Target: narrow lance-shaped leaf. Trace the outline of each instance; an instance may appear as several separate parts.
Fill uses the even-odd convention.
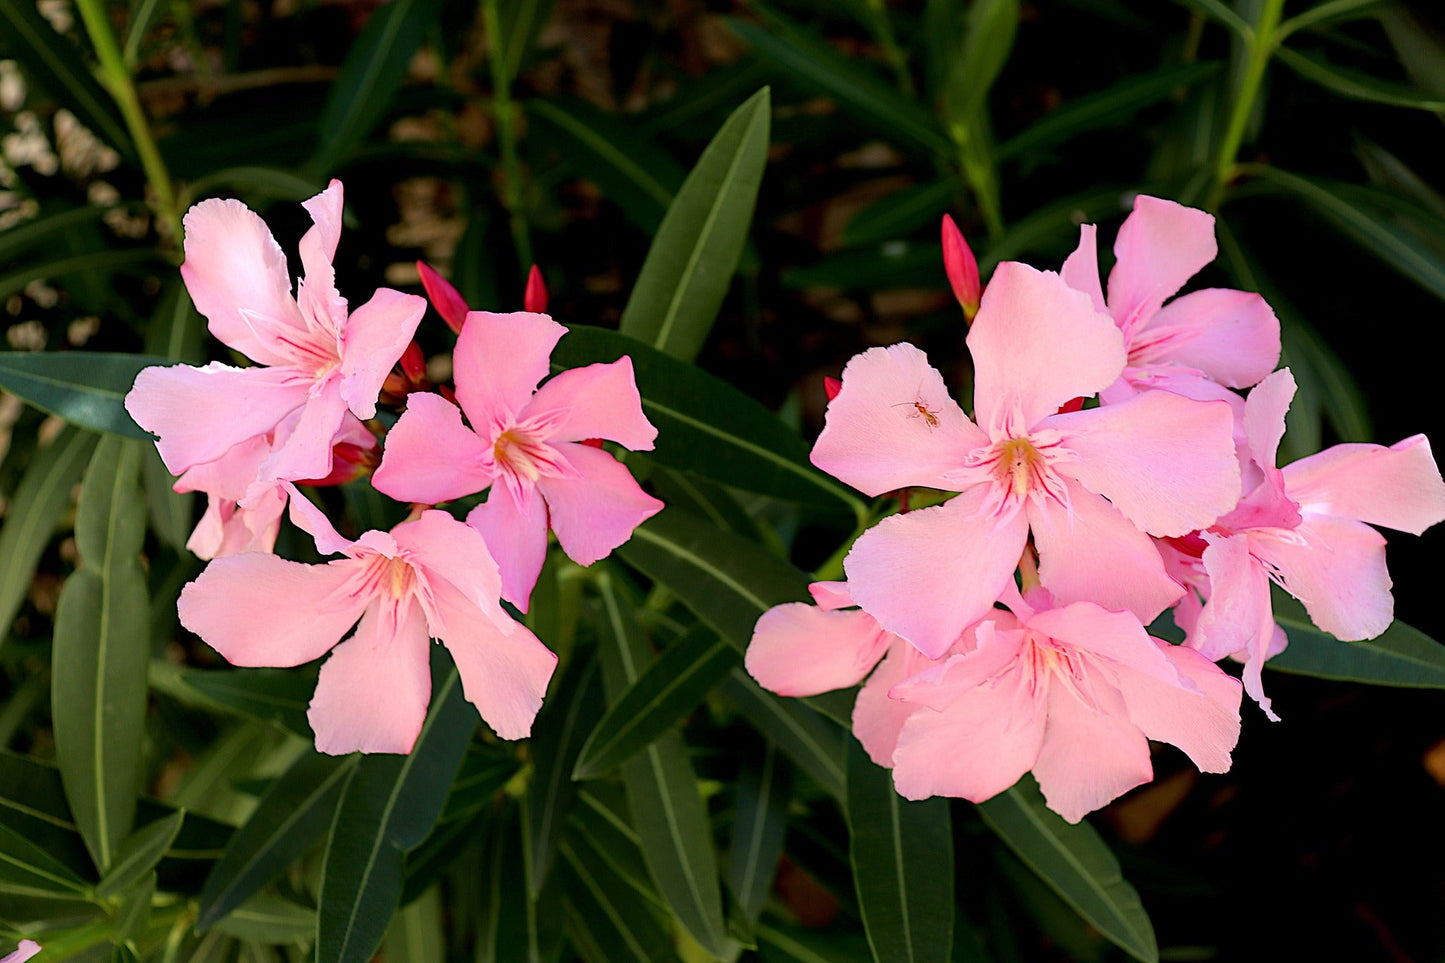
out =
[[[847,809],[850,831],[850,857],[860,909],[876,961],[948,961],[952,948],[955,910],[953,896],[954,868],[951,826],[947,801],[943,797],[911,802],[899,796],[892,783],[891,773],[872,762],[857,740],[849,740]]]
[[[614,868],[591,847],[586,837],[579,834],[579,838],[564,840],[561,853],[569,872],[564,907],[568,934],[583,959],[590,963],[613,963],[617,961],[637,961],[641,963],[664,963],[677,958],[667,931],[657,913],[630,887],[620,880]]]
[[[49,444],[36,452],[6,510],[0,532],[0,629],[7,634],[23,603],[41,557],[55,532],[57,520],[69,503],[72,489],[83,473],[98,439],[94,434],[67,425]]]
[[[1418,630],[1397,620],[1378,638],[1361,642],[1342,642],[1316,628],[1310,621],[1301,603],[1275,589],[1273,596],[1275,620],[1288,634],[1289,644],[1285,651],[1269,660],[1268,667],[1279,671],[1351,682],[1413,688],[1445,688],[1445,646]]]
[[[381,754],[362,756],[343,792],[328,844],[318,911],[317,956],[319,963],[364,963],[375,952],[396,909],[403,884],[405,853],[425,837],[437,820],[468,743],[479,721],[475,708],[464,698],[460,679],[443,646],[433,646],[433,678],[438,678],[431,710],[410,755]]]
[[[756,923],[772,886],[786,833],[788,808],[791,797],[791,768],[778,756],[776,745],[768,740],[760,757],[746,757],[737,782],[736,816],[728,863],[728,883],[739,910],[745,920],[751,925]]]
[[[845,742],[853,738],[833,720],[829,720],[800,700],[779,697],[761,688],[742,670],[738,668],[719,690],[749,721],[759,732],[771,740],[820,786],[840,801],[845,796]]]
[[[619,330],[683,361],[693,360],[705,341],[740,258],[751,221],[768,149],[771,105],[769,89],[765,87],[734,111],[713,139],[674,198],[658,230],[622,316]]]
[[[1033,779],[1026,775],[1016,786],[978,805],[977,812],[1004,843],[1086,921],[1131,955],[1146,963],[1157,963],[1159,952],[1151,924],[1133,887],[1122,877],[1116,857],[1088,823],[1069,824],[1047,807]]]
[[[101,899],[123,894],[151,873],[179,834],[186,810],[180,809],[135,831],[121,846],[114,863],[96,888],[95,895]]]
[[[571,773],[588,731],[605,710],[596,658],[570,660],[553,697],[549,698],[539,712],[534,726],[531,747],[534,770],[526,792],[525,830],[529,838],[527,850],[529,893],[535,899],[548,877],[576,792]]]
[[[581,751],[572,774],[574,779],[586,779],[605,773],[632,757],[691,713],[741,660],[736,648],[703,626],[697,626],[664,652],[615,702],[593,729]]]
[[[723,921],[718,873],[707,813],[680,733],[668,733],[654,741],[636,758],[622,766],[630,807],[645,859],[660,892],[680,922],[704,949],[718,957],[728,956],[728,941]],[[614,577],[606,571],[597,579],[603,607],[603,664],[605,688],[613,705],[641,677],[652,657],[641,634],[633,607]]]
[[[0,386],[39,408],[81,427],[147,440],[153,437],[136,425],[124,408],[124,397],[130,390],[138,373],[145,367],[172,364],[166,359],[142,355],[75,351],[26,353],[0,352]]]
[[[627,336],[597,328],[573,326],[551,355],[553,372],[630,356],[646,416],[658,429],[657,447],[647,456],[670,467],[696,473],[723,484],[770,495],[836,513],[850,512],[861,518],[867,511],[859,497],[843,484],[815,469],[808,460],[808,444],[772,412],[730,384]]]
[[[333,85],[320,121],[319,142],[321,146],[314,163],[317,171],[326,174],[344,160],[381,119],[438,9],[438,0],[395,0],[377,8],[351,48]]]
[[[146,698],[146,670],[149,651],[149,606],[145,576],[139,557],[146,529],[144,502],[139,483],[142,444],[109,436],[100,442],[85,474],[77,513],[76,542],[82,566],[67,579],[57,603],[53,657],[52,697],[56,751],[68,802],[93,859],[102,872],[108,870],[130,828],[135,812]]]
[[[246,823],[237,830],[225,852],[207,878],[200,897],[196,929],[202,931],[227,916],[321,840],[331,826],[341,791],[356,764],[354,757],[333,757],[307,752],[271,785]]]
[[[5,825],[0,823],[0,893],[44,897],[85,896],[90,888],[89,884],[35,843]]]

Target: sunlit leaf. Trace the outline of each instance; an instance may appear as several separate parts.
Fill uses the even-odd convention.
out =
[[[735,110],[712,140],[673,199],[653,241],[621,317],[620,331],[685,362],[696,356],[711,329],[741,255],[747,236],[767,155],[771,108],[770,91],[765,87]]]

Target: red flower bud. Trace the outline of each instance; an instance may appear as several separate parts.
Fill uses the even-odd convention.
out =
[[[546,313],[548,301],[548,292],[539,268],[534,264],[530,269],[527,280],[524,296],[524,311],[536,313]]]
[[[423,286],[433,306],[455,333],[459,333],[469,309],[466,303],[456,288],[423,262],[418,261],[417,266]]]
[[[954,221],[949,215],[944,214],[941,233],[945,271],[955,296],[964,310],[965,317],[970,323],[977,312],[981,298],[981,286],[977,263],[974,255]]]

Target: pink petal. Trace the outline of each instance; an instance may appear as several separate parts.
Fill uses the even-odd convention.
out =
[[[457,400],[473,427],[483,432],[492,421],[511,421],[530,401],[536,387],[550,371],[550,354],[567,330],[546,315],[521,312],[506,314],[470,312],[453,353]]]
[[[1250,550],[1252,539],[1246,535],[1227,537],[1206,535],[1209,545],[1202,558],[1210,579],[1210,596],[1187,643],[1207,660],[1215,661],[1228,655],[1244,654],[1245,668],[1243,675],[1244,688],[1271,720],[1279,720],[1263,691],[1262,670],[1275,630],[1267,571]]]
[[[28,939],[21,939],[15,951],[0,959],[0,963],[21,963],[32,958],[41,951],[42,947],[39,943]]]
[[[1362,522],[1306,512],[1291,538],[1274,537],[1272,532],[1252,533],[1251,542],[1253,553],[1273,569],[1282,587],[1302,602],[1315,625],[1343,641],[1356,641],[1374,638],[1387,629],[1393,619],[1392,583],[1385,564],[1385,538]]]
[[[265,554],[247,553],[213,560],[198,578],[184,587],[178,602],[179,621],[236,666],[290,667],[312,661],[326,652],[356,623],[370,598],[355,596],[358,564],[350,559],[322,565],[306,565]]]
[[[1088,294],[1095,311],[1101,313],[1108,313],[1101,285],[1097,255],[1096,234],[1096,225],[1084,224],[1080,226],[1080,240],[1076,249],[1066,259],[1061,269],[1061,277],[1070,287]]]
[[[1106,685],[1093,685],[1091,691],[1101,704],[1094,708],[1083,703],[1068,686],[1052,684],[1048,693],[1048,727],[1032,768],[1049,807],[1070,823],[1077,823],[1083,816],[1153,778],[1148,740],[1129,719],[1119,692]]]
[[[271,453],[270,435],[260,434],[236,444],[215,460],[195,465],[185,471],[172,487],[178,492],[200,491],[235,502],[244,498],[258,474],[260,465]]]
[[[1111,313],[1123,330],[1132,332],[1133,328],[1156,313],[1164,301],[1179,290],[1187,280],[1212,261],[1217,253],[1213,217],[1208,213],[1154,197],[1140,195],[1136,198],[1133,211],[1121,226],[1115,241],[1116,264],[1108,279],[1108,302]]]
[[[895,789],[907,799],[920,799],[935,795],[957,796],[979,803],[1012,786],[1022,774],[1034,766],[1045,734],[1046,715],[1040,693],[1030,691],[1022,673],[1015,671],[1000,678],[996,683],[979,686],[958,697],[944,712],[919,707],[903,724],[893,756]]]
[[[287,499],[285,489],[274,485],[250,508],[238,507],[234,500],[208,495],[208,508],[185,545],[197,557],[207,560],[248,552],[269,553],[273,551]]]
[[[858,538],[845,560],[850,592],[857,603],[890,631],[905,638],[931,659],[941,656],[970,625],[987,615],[1016,568],[1027,537],[1027,523],[1021,511],[1001,520],[978,512],[987,491],[980,485],[940,506],[888,517]]]
[[[410,343],[426,307],[426,301],[418,296],[381,287],[369,301],[351,313],[342,333],[341,394],[354,414],[361,419],[374,418],[377,399],[383,383]]]
[[[444,579],[484,616],[507,626],[515,624],[500,606],[501,580],[498,567],[481,535],[474,529],[443,511],[427,510],[416,520],[397,525],[391,533],[402,556],[419,571],[429,585]]]
[[[1296,391],[1296,384],[1290,369],[1284,368],[1269,375],[1251,390],[1245,402],[1243,424],[1250,455],[1254,462],[1267,472],[1275,467],[1278,446],[1285,430],[1285,417]]]
[[[867,613],[859,610],[829,611],[804,603],[788,603],[770,608],[759,618],[746,653],[745,668],[760,685],[780,695],[789,696],[808,696],[856,685],[874,668],[888,647],[890,638]]]
[[[1112,664],[1165,685],[1179,687],[1180,679],[1176,670],[1160,652],[1140,621],[1128,611],[1110,611],[1091,602],[1077,602],[1061,607],[1041,611],[1025,620],[1028,628],[1064,643],[1075,649],[1107,660]]]
[[[1425,435],[1414,435],[1388,448],[1369,444],[1342,444],[1302,459],[1282,469],[1287,491],[1291,497],[1310,512],[1354,519],[1418,535],[1445,518],[1445,487]]]
[[[301,243],[303,261],[308,248],[328,265],[333,261],[341,233],[343,214],[343,186],[341,181],[333,178],[325,190],[302,202],[302,206],[312,218],[314,226],[306,232]],[[308,272],[311,265],[306,264]]]
[[[586,566],[607,555],[630,538],[635,528],[664,507],[662,502],[644,492],[628,470],[607,452],[580,444],[560,443],[552,446],[570,465],[572,472],[561,476],[543,476],[537,480],[537,490],[546,500],[551,526],[566,554],[577,563]]]
[[[949,490],[953,487],[942,475],[959,466],[969,451],[987,444],[989,438],[970,421],[950,396],[940,374],[928,364],[926,355],[911,344],[902,343],[883,348],[872,348],[853,357],[845,367],[841,389],[827,407],[825,426],[811,453],[812,464],[871,496],[914,485]]]
[[[642,410],[631,358],[625,356],[614,362],[595,364],[563,371],[542,385],[526,408],[526,417],[530,418],[550,412],[558,412],[551,440],[567,442],[598,438],[614,441],[631,450],[640,451],[652,450],[658,431],[647,419]]]
[[[1106,496],[1131,523],[1155,536],[1176,536],[1207,527],[1236,504],[1240,494],[1240,475],[1233,437],[1234,419],[1229,405],[1213,402],[1198,402],[1164,391],[1149,391],[1125,402],[1048,418],[1040,426],[1062,432],[1064,446],[1077,454],[1079,459],[1059,463],[1058,472],[1075,478],[1091,491]]]
[[[432,627],[449,649],[460,674],[466,697],[501,739],[519,739],[530,735],[533,719],[541,705],[558,658],[523,625],[515,623],[503,627],[481,613],[447,583],[437,586],[434,597],[442,623]]]
[[[1017,436],[1073,398],[1092,396],[1116,380],[1124,369],[1126,358],[1123,337],[1107,316],[1094,311],[1087,295],[1068,286],[1058,275],[1038,271],[1017,262],[1003,262],[996,267],[967,340],[975,365],[975,416],[979,425],[996,438],[1003,434]]]
[[[1026,634],[1021,625],[1009,612],[994,609],[994,614],[970,627],[946,657],[936,662],[916,662],[917,671],[889,691],[888,697],[943,712],[957,700],[981,685],[992,685],[994,678],[1015,670],[1021,647],[1025,644]]]
[[[281,486],[290,494],[289,516],[293,524],[313,537],[318,551],[322,556],[340,553],[354,554],[353,547],[356,543],[340,535],[324,512],[288,482]]]
[[[892,698],[888,695],[893,687],[929,664],[928,660],[912,646],[896,636],[888,636],[892,641],[884,658],[862,687],[855,701],[851,719],[853,733],[875,763],[891,769],[900,732],[907,719],[921,708],[917,705]]]
[[[540,574],[546,556],[548,521],[547,505],[540,493],[534,490],[528,493],[523,504],[518,504],[508,486],[498,485],[491,489],[487,501],[474,507],[467,517],[466,523],[480,533],[499,567],[503,597],[523,612],[527,611],[530,594]]]
[[[433,505],[485,490],[494,479],[490,446],[472,430],[464,426],[458,408],[438,395],[431,393],[413,393],[407,396],[407,408],[387,435],[382,460],[372,477],[372,483],[377,490],[396,500]]]
[[[821,581],[809,584],[809,592],[817,606],[824,610],[832,610],[852,607],[856,605],[849,592],[846,581]]]
[[[1148,738],[1172,744],[1184,751],[1202,772],[1227,772],[1231,765],[1231,753],[1239,738],[1242,685],[1193,649],[1150,640],[1179,673],[1193,683],[1198,691],[1189,691],[1121,666],[1117,674],[1120,689],[1128,709],[1129,718]]]
[[[342,184],[334,178],[327,189],[304,202],[303,206],[312,217],[314,224],[299,241],[299,252],[304,272],[304,280],[298,286],[297,298],[303,315],[321,323],[321,330],[315,332],[323,342],[334,342],[335,334],[341,330],[347,316],[347,302],[336,289],[333,260],[342,224]]]
[[[157,446],[168,470],[176,476],[193,466],[220,459],[234,446],[272,431],[283,418],[306,403],[309,386],[286,368],[237,368],[214,362],[204,367],[173,366],[143,368],[125,399],[126,409],[141,427],[160,436]]]
[[[1142,367],[1152,365],[1182,365],[1200,370],[1217,383],[1238,389],[1254,385],[1276,368],[1281,350],[1279,321],[1260,294],[1228,289],[1208,289],[1190,293],[1171,302],[1135,331],[1130,344],[1130,364]]]
[[[259,467],[258,480],[262,482],[322,478],[331,472],[334,440],[341,429],[348,408],[340,393],[340,379],[333,374],[311,388],[309,396],[288,433],[282,428],[278,428],[277,440],[272,453]]]
[[[262,219],[238,200],[209,199],[192,207],[184,217],[185,261],[181,267],[182,276],[198,311],[208,319],[210,333],[256,362],[269,365],[288,363],[290,355],[278,339],[293,338],[306,329],[293,296],[285,256]]]
[[[1108,501],[1076,485],[1070,485],[1070,512],[1053,500],[1029,505],[1028,515],[1039,555],[1041,583],[1063,604],[1089,600],[1109,610],[1128,609],[1146,625],[1181,596],[1184,588],[1167,575],[1157,549],[1149,538],[1132,525]]]
[[[338,646],[322,666],[308,713],[318,752],[335,755],[353,752],[409,753],[425,721],[431,690],[428,629],[419,604],[376,597],[368,607],[353,636]]]

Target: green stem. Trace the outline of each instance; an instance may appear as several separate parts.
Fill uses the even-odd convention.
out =
[[[165,234],[178,242],[182,235],[182,225],[173,185],[139,101],[133,81],[101,0],[77,0],[77,6],[101,67],[101,80],[117,103],[140,158],[142,166],[153,195],[153,207]]]
[[[1240,39],[1247,47],[1243,72],[1236,90],[1224,134],[1219,143],[1215,157],[1213,185],[1203,204],[1207,210],[1216,211],[1222,202],[1226,188],[1236,174],[1236,162],[1249,120],[1256,106],[1265,72],[1280,38],[1278,31],[1284,0],[1267,0],[1251,34]]]
[[[534,262],[528,230],[523,209],[522,186],[516,134],[517,106],[510,98],[511,77],[507,73],[505,50],[498,0],[484,0],[483,13],[493,91],[493,108],[503,172],[502,200],[508,211],[510,227],[517,256],[524,270]]]

